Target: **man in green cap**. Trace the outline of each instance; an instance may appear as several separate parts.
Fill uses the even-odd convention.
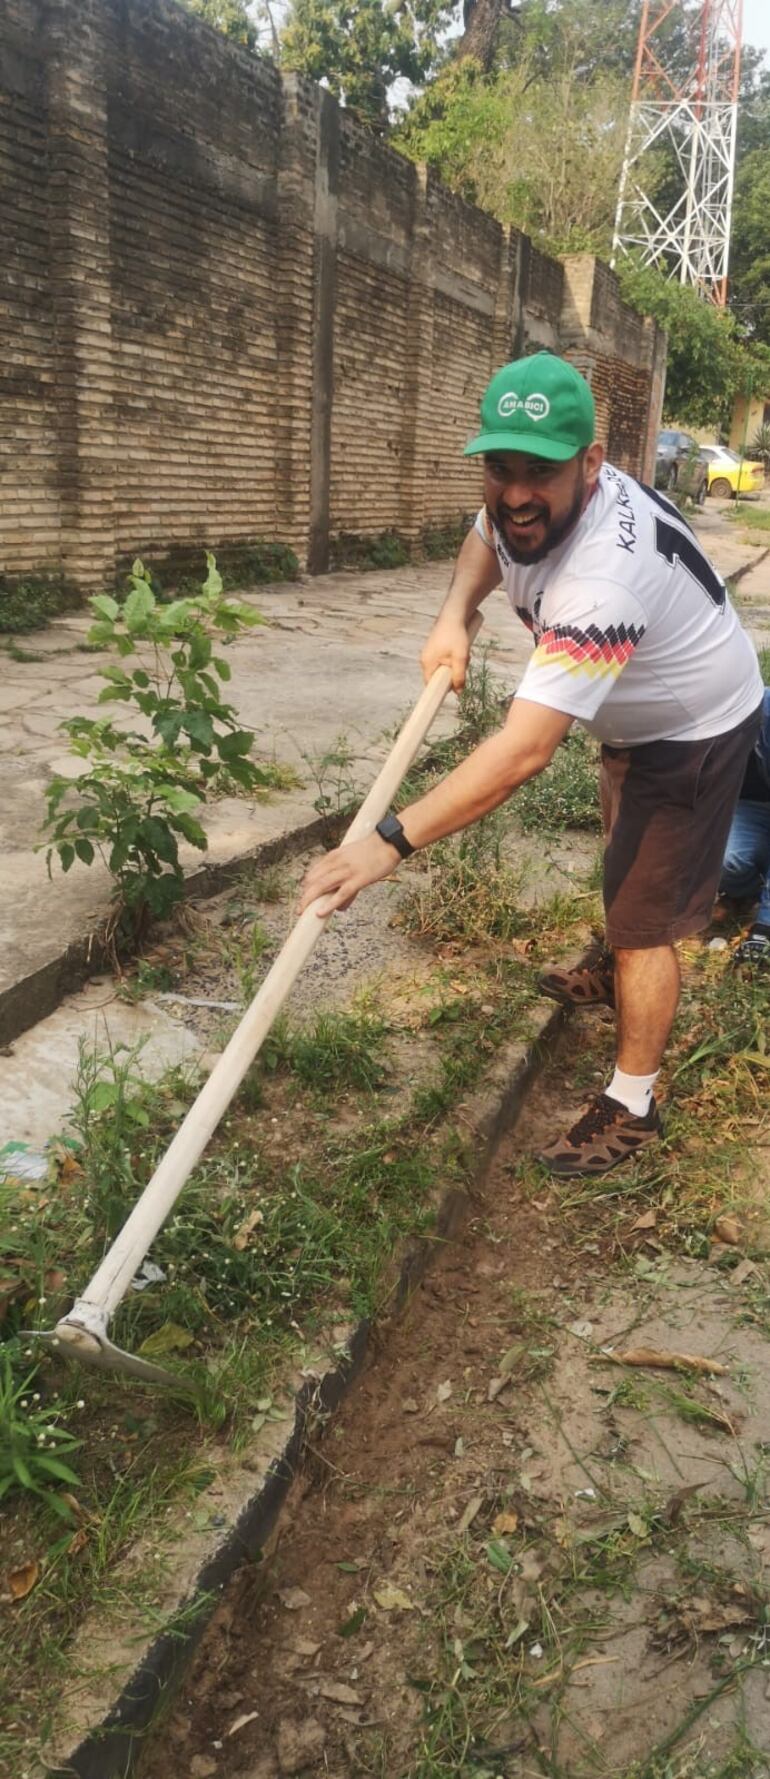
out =
[[[676,941],[703,930],[710,918],[731,818],[759,726],[763,689],[756,654],[730,603],[725,585],[672,502],[606,463],[595,433],[594,403],[588,384],[570,363],[544,351],[506,366],[494,376],[481,401],[481,430],[465,451],[483,457],[484,504],[460,551],[449,593],[421,657],[425,678],[446,663],[457,691],[464,683],[469,654],[468,623],[484,599],[500,584],[536,644],[504,725],[434,789],[396,817],[390,813],[371,837],[328,853],[307,875],[303,904],[326,893],[325,912],[349,906],[360,888],[389,874],[402,857],[466,826],[493,810],[546,766],[575,720],[601,741],[601,790],[605,832],[604,891],[607,951],[594,969],[552,972],[540,981],[544,991],[576,1005],[614,1004],[618,1023],[617,1065],[612,1078],[574,1125],[542,1150],[539,1158],[557,1175],[604,1174],[662,1132],[653,1091],[680,994]]]

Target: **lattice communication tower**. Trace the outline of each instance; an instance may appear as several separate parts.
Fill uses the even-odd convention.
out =
[[[741,56],[743,0],[705,0],[691,14],[691,62],[686,70],[668,68],[664,22],[680,8],[681,0],[644,0],[637,53],[630,116],[615,227],[612,264],[622,255],[633,254],[697,289],[718,305],[726,305]],[[678,175],[674,197],[668,180],[666,199],[656,198],[648,152],[656,148],[673,149]]]

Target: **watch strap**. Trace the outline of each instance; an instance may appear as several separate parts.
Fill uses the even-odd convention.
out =
[[[394,846],[402,858],[409,858],[416,850],[407,839],[398,816],[392,811],[388,811],[381,821],[376,824],[375,831],[388,843]]]

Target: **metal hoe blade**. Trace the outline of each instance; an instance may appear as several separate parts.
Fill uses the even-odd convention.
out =
[[[66,1359],[78,1361],[96,1369],[122,1373],[154,1385],[161,1385],[189,1391],[194,1387],[188,1378],[167,1371],[151,1362],[121,1349],[111,1341],[108,1334],[106,1313],[84,1300],[78,1300],[71,1310],[51,1331],[38,1330],[24,1331],[21,1338],[43,1343]]]

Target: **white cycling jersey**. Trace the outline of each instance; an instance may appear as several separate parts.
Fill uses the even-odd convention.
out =
[[[605,463],[600,472],[595,493],[570,535],[542,561],[527,567],[513,562],[502,539],[482,508],[475,525],[484,542],[496,551],[503,585],[514,610],[533,634],[536,646],[516,695],[572,715],[604,743],[624,747],[660,740],[702,741],[735,728],[757,708],[764,693],[756,653],[733,608],[724,583],[676,507],[662,495]]]

